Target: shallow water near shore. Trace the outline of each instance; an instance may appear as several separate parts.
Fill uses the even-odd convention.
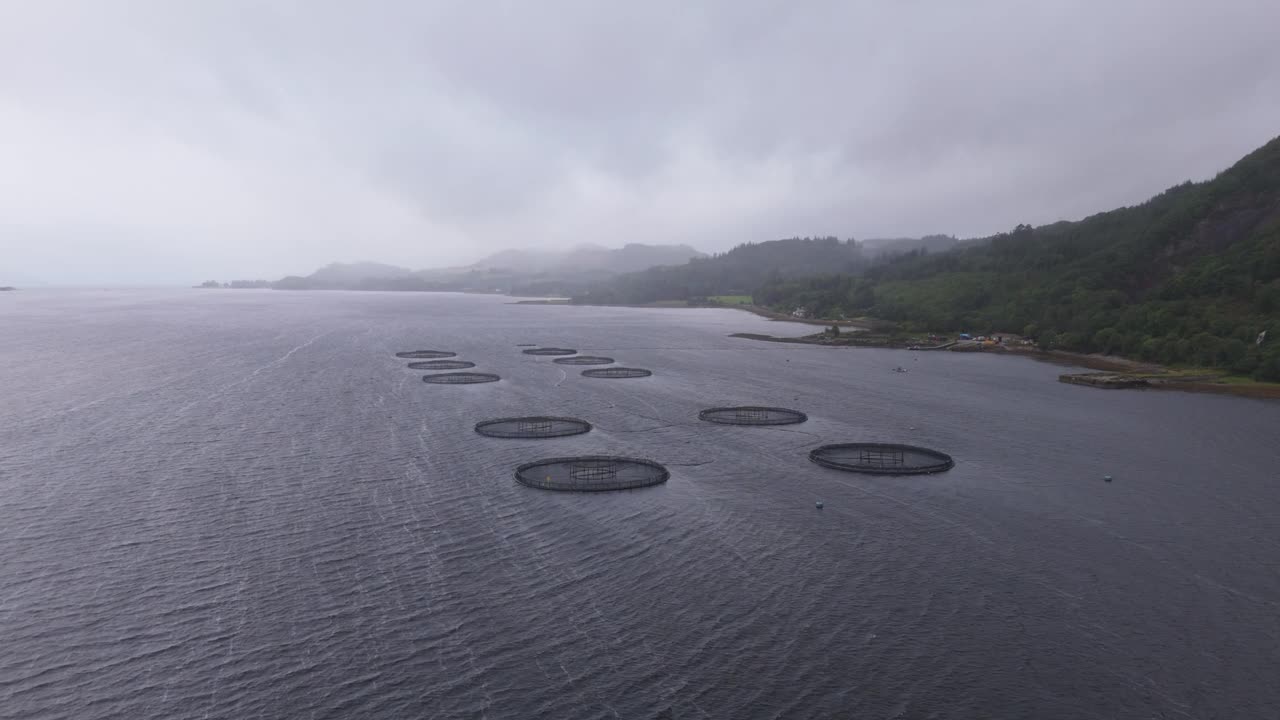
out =
[[[0,718],[659,718],[1280,717],[1280,441],[1280,403],[1181,393],[1107,392],[1055,382],[1062,368],[1015,357],[759,343],[729,333],[806,334],[814,331],[731,310],[670,310],[509,304],[509,298],[439,294],[201,290],[51,291],[5,293],[0,316]],[[649,457],[671,470],[667,483],[634,492],[580,494],[540,491],[514,482],[517,464],[573,454]],[[826,442],[907,442],[952,454],[956,467],[937,476],[879,477],[842,473],[809,463],[806,452]],[[472,431],[480,419],[529,415],[572,416],[593,423],[591,433],[549,440],[491,439]],[[501,381],[469,386],[429,385],[395,351],[449,349]],[[654,372],[647,379],[592,379],[516,345],[567,347]],[[806,424],[772,427],[723,426],[697,420],[699,409],[730,405],[784,406],[808,413]]]

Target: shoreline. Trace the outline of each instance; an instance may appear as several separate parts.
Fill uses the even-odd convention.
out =
[[[1280,400],[1280,383],[1267,383],[1232,377],[1221,371],[1172,368],[1122,357],[1097,355],[1056,350],[1042,350],[1031,347],[988,346],[972,343],[936,348],[916,348],[918,352],[962,352],[1010,355],[1072,368],[1083,368],[1093,372],[1073,372],[1060,375],[1058,381],[1100,389],[1143,389],[1209,393],[1265,400]],[[825,333],[791,338],[753,333],[731,333],[730,337],[761,341],[838,348],[872,348],[910,350],[916,346],[904,338],[856,334],[833,337]]]
[[[739,309],[773,321],[790,322],[825,327],[837,326],[854,328],[870,331],[879,328],[891,327],[892,323],[867,319],[855,320],[826,320],[807,318],[799,318],[752,304],[729,305],[723,304],[707,304],[688,307],[731,309]]]
[[[879,334],[875,331],[894,328],[893,322],[871,320],[822,320],[810,318],[798,318],[752,304],[691,304],[686,301],[672,301],[638,304],[575,303],[563,298],[518,300],[514,304],[543,305],[573,305],[651,309],[732,309],[744,311],[774,321],[804,324],[829,328],[833,325],[855,329],[847,335],[832,336],[825,333],[796,337],[781,337],[757,333],[731,333],[730,337],[769,342],[837,347],[863,347],[937,352],[941,351],[1007,354],[1036,361],[1092,371],[1065,373],[1059,376],[1059,381],[1099,389],[1142,389],[1208,393],[1256,399],[1280,400],[1280,383],[1259,382],[1210,369],[1179,369],[1117,356],[1078,353],[1060,350],[1041,350],[1033,346],[987,345],[976,342],[956,341],[933,347],[922,347],[904,337]]]

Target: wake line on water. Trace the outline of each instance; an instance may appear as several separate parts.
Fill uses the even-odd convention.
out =
[[[177,409],[174,413],[180,415],[195,406],[213,399],[233,388],[250,382],[265,370],[281,365],[296,353],[312,345],[322,337],[332,334],[335,330],[330,330],[316,335],[307,341],[289,350],[283,355],[270,362],[263,364],[238,380],[232,382],[217,389],[203,398],[191,402]]]

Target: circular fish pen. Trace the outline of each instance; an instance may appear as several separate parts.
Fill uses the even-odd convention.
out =
[[[467,361],[457,360],[433,360],[429,361],[424,361],[408,363],[408,368],[418,370],[455,370],[475,367],[475,363]]]
[[[475,432],[485,436],[499,438],[521,438],[534,439],[564,437],[586,433],[592,429],[591,424],[580,419],[564,417],[534,416],[532,417],[504,418],[482,421],[474,426]]]
[[[579,355],[579,356],[556,358],[553,362],[558,364],[573,365],[600,365],[611,364],[615,362],[613,358],[598,356]]]
[[[807,415],[802,412],[784,408],[756,406],[742,406],[738,407],[723,407],[711,408],[701,411],[698,416],[700,420],[721,424],[733,425],[760,426],[785,425],[801,423],[807,421]]]
[[[585,377],[600,378],[611,378],[615,379],[626,378],[638,378],[651,376],[653,373],[649,370],[640,368],[618,367],[607,368],[591,369],[582,371],[581,375]]]
[[[561,356],[574,355],[578,352],[575,349],[547,347],[537,347],[528,349],[521,351],[525,354],[537,356]]]
[[[455,352],[434,350],[416,350],[412,351],[404,351],[395,353],[395,357],[407,359],[427,359],[450,358],[457,356]]]
[[[811,451],[808,456],[811,461],[824,467],[844,471],[884,475],[907,475],[936,473],[951,469],[955,465],[952,457],[939,451],[910,445],[882,443],[841,443],[821,446]]]
[[[448,372],[423,376],[423,382],[431,384],[476,384],[500,381],[500,376],[491,373],[477,372]]]
[[[658,463],[648,460],[615,456],[580,456],[578,457],[554,458],[523,464],[516,468],[515,477],[518,482],[531,487],[549,490],[586,492],[624,490],[646,487],[663,483],[670,477],[667,469]]]

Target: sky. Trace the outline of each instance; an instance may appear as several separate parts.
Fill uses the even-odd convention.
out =
[[[602,2],[597,0],[522,2],[190,0],[0,0],[0,277],[51,283],[173,284],[303,274],[332,261],[376,260],[416,268],[464,264],[503,248],[684,242],[711,253],[745,242],[804,235],[874,238],[943,233],[966,237],[1068,219],[1139,202],[1182,180],[1208,178],[1280,133],[1280,3],[1270,0],[1009,0],[808,0],[802,3],[737,0]]]

